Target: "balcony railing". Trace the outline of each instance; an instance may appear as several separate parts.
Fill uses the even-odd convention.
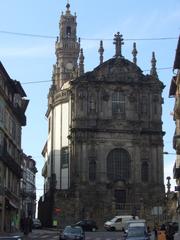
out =
[[[20,179],[22,176],[22,172],[20,164],[17,163],[14,158],[13,158],[6,152],[5,152],[1,155],[0,156],[0,160],[5,163],[7,167],[11,169],[11,171],[15,173],[15,175],[19,177]]]
[[[174,135],[173,140],[173,146],[177,153],[178,154],[180,154],[180,135]]]
[[[176,163],[173,168],[173,175],[175,179],[176,179],[180,178],[180,166],[178,167],[177,168]]]
[[[45,177],[47,176],[47,163],[46,161],[42,169],[42,176]]]

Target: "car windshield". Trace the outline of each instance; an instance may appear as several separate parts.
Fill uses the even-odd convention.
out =
[[[108,221],[113,222],[114,222],[119,218],[115,217],[112,219]]]
[[[66,233],[70,234],[68,233],[73,234],[81,234],[81,232],[82,232],[80,228],[74,227],[66,227],[64,231],[64,233],[68,234]]]
[[[142,237],[146,235],[146,231],[145,231],[144,227],[132,227],[128,228],[128,237]]]

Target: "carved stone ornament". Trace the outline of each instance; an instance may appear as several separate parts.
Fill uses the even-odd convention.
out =
[[[135,95],[133,94],[132,93],[129,97],[129,101],[132,102],[136,102],[137,100]]]

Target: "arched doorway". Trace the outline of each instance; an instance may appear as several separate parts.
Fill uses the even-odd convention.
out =
[[[130,178],[131,162],[130,156],[128,152],[124,149],[120,148],[115,148],[117,149],[113,149],[108,155],[107,160],[107,176],[108,180],[114,183],[115,183],[114,195],[115,205],[116,209],[123,209],[125,208],[126,200],[126,191],[125,183],[127,183]],[[120,182],[120,187],[119,185]]]

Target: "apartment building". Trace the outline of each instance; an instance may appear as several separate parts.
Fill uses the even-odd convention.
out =
[[[29,100],[26,99],[26,94],[21,85],[19,81],[11,79],[6,70],[0,61],[0,232],[6,231],[7,232],[11,232],[16,230],[19,228],[20,208],[20,179],[22,178],[21,163],[22,156],[21,141],[21,136],[22,126],[26,126],[26,119],[25,112],[28,105]]]

